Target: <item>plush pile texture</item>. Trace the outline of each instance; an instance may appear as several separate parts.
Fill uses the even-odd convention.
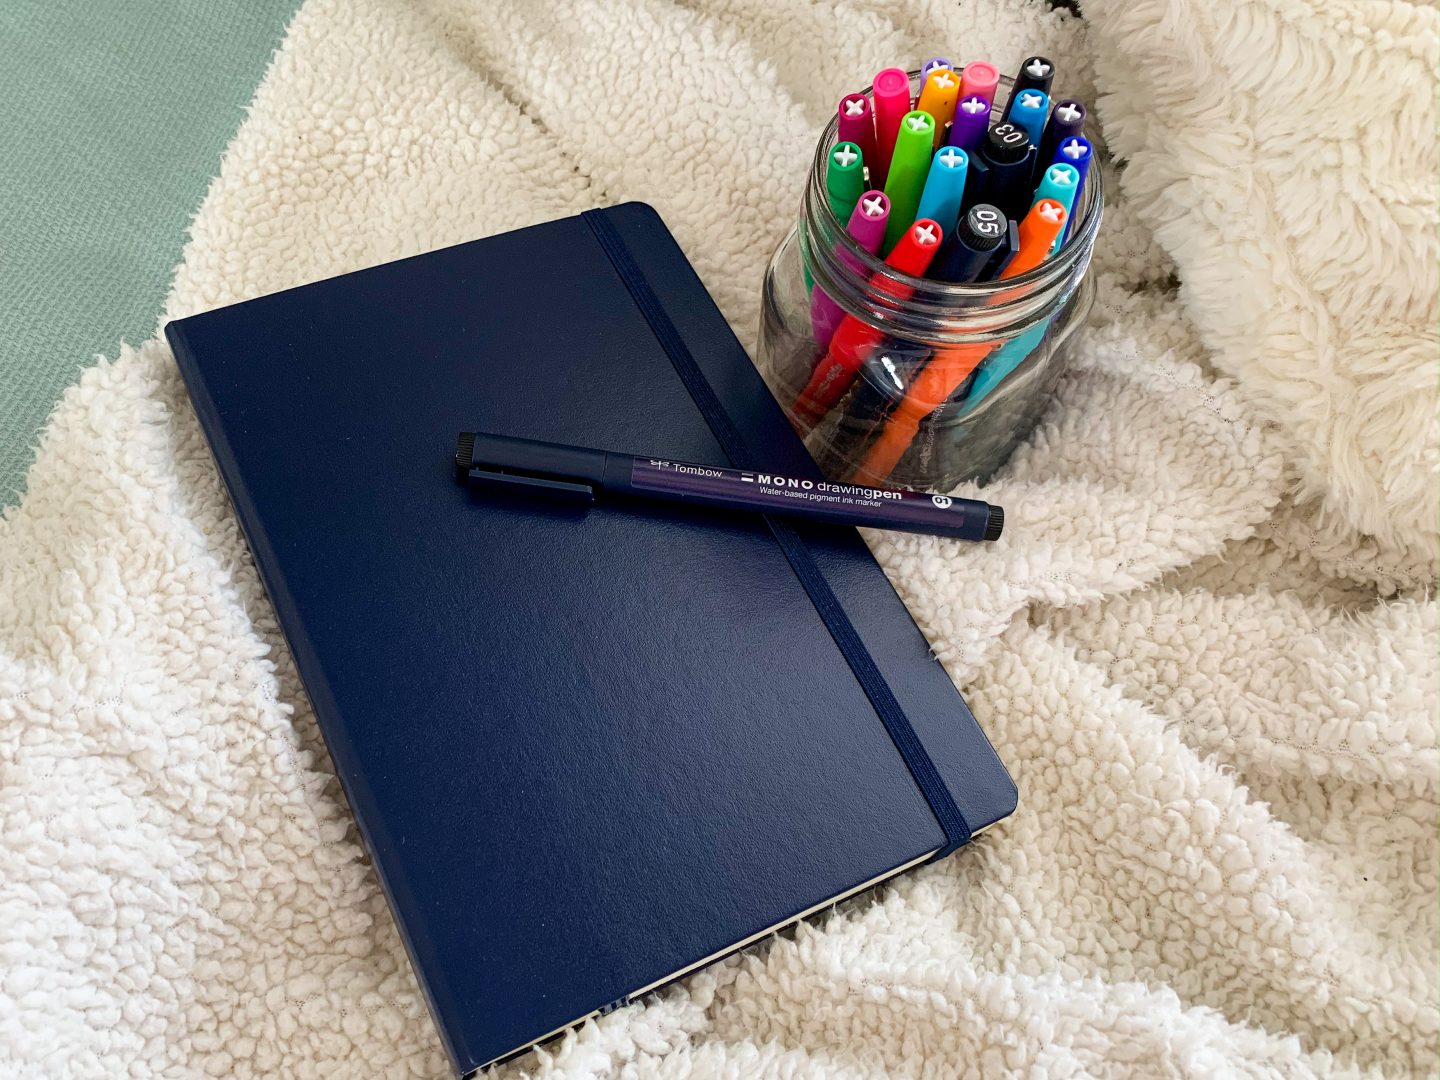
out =
[[[1434,9],[1403,4],[1088,0],[1088,22],[1022,0],[816,5],[790,0],[428,2],[311,0],[298,15],[198,217],[167,308],[171,317],[604,203],[643,198],[658,207],[746,344],[753,345],[763,264],[794,215],[814,136],[838,97],[878,68],[939,53],[1011,63],[1037,50],[1061,61],[1064,90],[1095,101],[1122,157],[1094,263],[1099,299],[1081,351],[1047,418],[986,495],[1007,508],[1006,538],[989,546],[879,533],[868,539],[1020,784],[1019,813],[969,848],[817,923],[587,1026],[504,1070],[547,1077],[1217,1076],[1422,1075],[1436,1066],[1437,804],[1434,444],[1435,199],[1432,186],[1437,22]],[[87,372],[47,429],[24,502],[0,529],[0,1076],[444,1076],[448,1068],[167,348],[155,340]],[[1315,94],[1346,110],[1314,151]]]

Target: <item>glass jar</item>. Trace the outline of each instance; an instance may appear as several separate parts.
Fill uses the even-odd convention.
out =
[[[1094,298],[1086,273],[1102,215],[1103,182],[1097,161],[1090,166],[1062,245],[1044,264],[1007,280],[961,285],[914,277],[892,269],[853,240],[832,210],[824,187],[828,155],[836,140],[837,121],[833,118],[820,138],[803,195],[801,218],[774,252],[764,280],[757,366],[827,477],[835,481],[946,490],[965,480],[990,478],[1038,422],[1066,365],[1070,348]],[[794,405],[823,355],[812,327],[812,282],[845,313],[878,330],[846,395],[819,421]],[[997,121],[1011,81],[1002,78],[990,120]],[[920,73],[911,72],[912,92]]]

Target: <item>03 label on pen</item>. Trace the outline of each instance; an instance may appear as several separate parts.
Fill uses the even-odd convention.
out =
[[[724,496],[759,508],[794,506],[798,503],[815,507],[887,510],[907,518],[925,518],[952,523],[965,512],[949,496],[785,476],[762,470],[740,470],[653,458],[634,458],[630,484],[637,490],[682,495]]]

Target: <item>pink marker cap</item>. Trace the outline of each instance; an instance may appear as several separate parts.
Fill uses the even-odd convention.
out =
[[[987,102],[993,104],[999,81],[999,72],[993,65],[983,61],[977,61],[965,65],[961,73],[961,88],[959,94],[960,99],[975,96],[981,97]]]
[[[889,166],[902,120],[911,109],[910,82],[906,72],[897,67],[879,71],[873,82],[874,107],[877,147],[875,161],[866,163],[869,168],[869,182],[872,187],[883,187],[888,175]]]

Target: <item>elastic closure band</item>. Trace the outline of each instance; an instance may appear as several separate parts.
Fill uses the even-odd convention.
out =
[[[938,770],[807,547],[789,523],[764,514],[770,530],[896,746],[948,840],[934,858],[942,857],[970,840],[971,832]],[[603,211],[589,210],[581,214],[611,262],[733,466],[749,469],[755,465],[749,449],[619,234]]]

